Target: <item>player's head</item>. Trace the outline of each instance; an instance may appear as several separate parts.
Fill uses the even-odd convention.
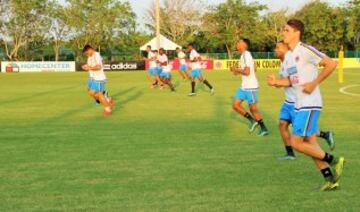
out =
[[[176,47],[176,52],[178,53],[182,51],[182,48]]]
[[[86,44],[83,49],[83,53],[88,57],[92,56],[94,52],[94,49],[88,44]]]
[[[278,57],[282,59],[286,56],[285,55],[289,50],[289,48],[287,44],[283,41],[279,41],[276,45],[275,50],[275,52]]]
[[[149,45],[146,47],[146,51],[149,52],[150,52],[152,48],[151,49],[151,45]]]
[[[239,40],[237,44],[237,49],[239,52],[243,52],[249,49],[251,44],[250,40],[246,38],[243,38]]]
[[[190,53],[193,49],[193,44],[188,44],[188,50]]]
[[[153,53],[156,55],[158,55],[159,51],[157,50],[153,50]]]
[[[304,34],[305,27],[303,23],[299,20],[295,19],[290,19],[285,26],[282,33],[284,38],[284,42],[287,44],[301,41]]]
[[[165,51],[164,48],[160,48],[159,50],[159,54],[162,55],[166,52]]]

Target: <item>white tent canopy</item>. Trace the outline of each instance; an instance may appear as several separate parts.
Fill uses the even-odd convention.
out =
[[[182,47],[172,41],[168,39],[162,35],[160,35],[160,48],[164,48],[166,50],[176,50],[177,47],[181,48]],[[155,37],[150,41],[148,42],[144,45],[140,47],[141,52],[142,51],[145,51],[147,46],[149,45],[153,48],[151,49],[156,49],[157,42]]]

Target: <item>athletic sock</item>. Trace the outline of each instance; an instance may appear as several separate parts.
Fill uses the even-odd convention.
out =
[[[320,131],[320,133],[319,137],[323,138],[327,138],[326,137],[328,133],[329,132]]]
[[[329,181],[334,182],[334,177],[332,173],[330,168],[328,167],[324,169],[322,169],[320,170],[322,174],[326,181]]]
[[[294,156],[295,156],[294,152],[291,146],[285,146],[285,147],[287,154],[287,155]]]
[[[262,119],[259,119],[261,120],[257,121],[260,126],[262,130],[267,130],[267,129]]]
[[[196,85],[195,81],[192,81],[191,84],[191,88],[192,88],[191,92],[194,93],[195,93],[195,85]]]
[[[175,89],[173,85],[172,84],[168,84],[171,90],[171,91],[175,91]]]
[[[211,89],[213,88],[207,80],[206,79],[202,82]]]
[[[245,112],[247,113],[243,116],[246,118],[251,122],[252,122],[256,120],[249,114],[251,113]]]
[[[336,163],[337,162],[337,158],[330,154],[326,152],[325,151],[325,155],[323,159],[321,160],[324,161],[331,165],[332,164]]]

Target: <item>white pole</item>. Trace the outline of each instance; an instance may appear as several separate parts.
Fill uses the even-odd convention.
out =
[[[159,49],[160,47],[160,5],[159,0],[154,0],[155,2],[155,7],[156,29],[156,42],[157,40],[156,45],[157,45],[156,48]]]

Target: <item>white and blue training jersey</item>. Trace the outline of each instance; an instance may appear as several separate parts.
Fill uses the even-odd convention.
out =
[[[250,73],[248,76],[242,75],[242,83],[241,88],[245,90],[249,90],[258,89],[259,86],[258,81],[255,74],[255,63],[251,54],[249,51],[244,51],[246,52],[242,53],[240,60],[240,68],[242,69],[246,69],[244,68],[249,67],[250,71]]]
[[[319,51],[313,47],[299,42],[294,49],[289,51],[285,58],[284,62],[285,68],[289,76],[292,85],[295,90],[296,98],[295,108],[297,111],[310,110],[322,110],[322,100],[319,86],[316,87],[314,91],[310,94],[303,92],[303,85],[313,81],[317,78],[318,74],[318,66],[321,61],[326,55]]]
[[[295,104],[296,100],[296,95],[294,87],[290,86],[291,87],[286,87],[284,88],[285,96],[285,102],[289,103],[290,104]],[[279,74],[281,79],[288,78],[289,76],[288,72],[287,71],[284,63],[281,63],[280,70]]]

